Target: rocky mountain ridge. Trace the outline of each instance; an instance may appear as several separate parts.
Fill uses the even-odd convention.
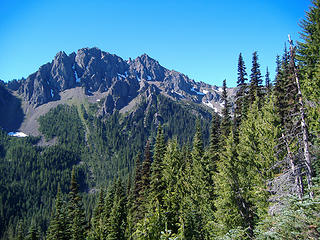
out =
[[[68,55],[64,52],[57,53],[52,62],[42,65],[37,72],[33,73],[26,79],[20,80],[18,85],[8,84],[8,87],[19,91],[17,92],[23,96],[23,100],[36,107],[48,102],[59,99],[59,93],[65,90],[79,86],[84,88],[85,94],[89,95],[95,92],[109,92],[113,95],[114,107],[119,110],[123,107],[133,98],[138,95],[142,85],[140,81],[147,82],[147,85],[154,85],[164,93],[174,98],[179,99],[191,100],[196,103],[203,103],[208,106],[214,108],[216,102],[219,102],[221,88],[200,82],[196,82],[185,75],[176,71],[167,69],[161,66],[159,62],[144,54],[134,59],[124,60],[119,56],[102,51],[97,48],[84,48]]]
[[[11,81],[6,84],[6,88],[10,89],[14,94],[22,100],[23,109],[27,119],[31,117],[27,114],[35,113],[37,109],[46,109],[42,105],[51,107],[57,105],[52,103],[58,103],[66,100],[67,95],[69,100],[76,93],[78,98],[85,98],[92,102],[100,102],[100,110],[98,111],[101,116],[111,114],[116,110],[123,112],[129,111],[143,98],[152,99],[152,95],[162,94],[176,101],[188,101],[208,107],[219,113],[222,107],[221,96],[222,88],[201,82],[196,82],[185,75],[176,71],[167,69],[160,65],[159,62],[145,54],[140,56],[135,59],[124,60],[119,56],[105,52],[97,48],[83,48],[68,55],[62,51],[56,54],[52,61],[41,66],[37,71],[26,78],[18,81]],[[231,87],[228,91],[231,98],[235,95],[235,89]],[[80,94],[79,88],[83,90]]]

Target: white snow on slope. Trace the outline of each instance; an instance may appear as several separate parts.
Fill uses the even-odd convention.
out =
[[[80,78],[79,78],[75,69],[75,67],[73,64],[72,68],[74,72],[76,80],[76,83],[80,83]]]
[[[194,87],[192,87],[191,90],[192,91],[199,95],[206,95],[202,92],[200,92],[196,91]]]
[[[147,78],[148,81],[152,80],[151,76],[148,75]]]
[[[210,91],[206,90],[201,91],[205,94],[206,94]]]
[[[214,109],[213,104],[210,102],[201,102],[204,104],[209,107]]]
[[[8,135],[14,137],[27,137],[28,135],[22,132],[9,132]]]
[[[174,93],[178,95],[182,98],[185,98],[182,94],[177,92],[178,91],[174,91]]]
[[[122,74],[118,73],[117,74],[120,80],[120,77],[125,78],[126,76]]]

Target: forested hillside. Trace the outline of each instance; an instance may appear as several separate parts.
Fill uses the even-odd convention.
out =
[[[223,106],[221,116],[203,107],[190,102],[177,102],[159,93],[145,99],[130,112],[122,113],[117,111],[104,117],[97,114],[99,103],[72,103],[52,109],[39,119],[41,132],[52,145],[39,144],[40,138],[30,137],[19,139],[8,136],[6,132],[0,130],[0,167],[2,176],[0,187],[0,233],[3,239],[118,239],[312,239],[320,239],[320,137],[320,0],[314,0],[301,25],[301,40],[295,47],[289,36],[289,43],[282,55],[276,58],[277,66],[275,81],[271,81],[268,71],[264,78],[261,73],[258,53],[254,52],[252,58],[252,68],[248,71],[241,52],[238,61],[238,90],[235,97],[235,104],[232,110],[227,90],[227,82],[223,82],[222,96]]]
[[[66,105],[60,105],[50,111],[39,119],[40,131],[51,146],[41,145],[39,137],[16,138],[7,136],[5,132],[1,130],[1,138],[0,151],[2,176],[1,181],[1,229],[4,240],[16,232],[16,226],[20,223],[26,233],[31,222],[36,222],[43,236],[47,228],[59,184],[62,193],[68,193],[71,171],[74,166],[80,189],[84,198],[84,204],[88,218],[91,214],[97,192],[102,188],[108,187],[117,176],[126,179],[131,174],[134,167],[134,157],[139,152],[143,152],[145,142],[149,139],[150,144],[154,144],[157,126],[160,122],[170,138],[176,137],[180,143],[185,142],[191,146],[197,116],[193,113],[198,113],[202,120],[202,124],[208,128],[211,117],[211,113],[206,108],[188,104],[179,104],[161,95],[155,95],[151,105],[146,99],[142,101],[133,112],[125,115],[117,112],[104,119],[98,118],[96,112],[98,108],[97,104],[81,103]],[[207,140],[209,135],[208,130],[205,134]]]

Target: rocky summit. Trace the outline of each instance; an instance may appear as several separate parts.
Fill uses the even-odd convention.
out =
[[[22,108],[26,117],[25,122],[31,118],[34,120],[38,117],[30,116],[36,113],[40,116],[49,110],[41,110],[41,114],[37,109],[43,109],[42,105],[53,106],[57,105],[52,103],[63,103],[66,99],[66,95],[69,100],[79,95],[79,91],[82,98],[86,98],[92,102],[99,102],[99,114],[103,116],[108,114],[112,114],[116,110],[124,112],[131,110],[142,98],[152,98],[152,95],[161,94],[176,101],[184,101],[202,105],[212,109],[216,112],[220,113],[222,105],[220,97],[222,90],[220,87],[214,86],[201,82],[196,82],[185,75],[176,71],[167,69],[160,65],[159,62],[145,54],[140,56],[135,59],[124,60],[119,56],[105,52],[95,47],[93,48],[83,48],[68,55],[62,51],[57,53],[52,61],[43,65],[34,73],[29,76],[25,79],[11,81],[6,84],[2,84],[2,88],[7,89],[6,94],[10,94],[15,98],[21,99]],[[229,88],[229,96],[234,96],[235,89]],[[26,123],[21,125],[26,127]]]

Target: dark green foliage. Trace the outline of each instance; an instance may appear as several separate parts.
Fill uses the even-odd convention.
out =
[[[163,202],[164,189],[165,186],[164,186],[162,174],[163,170],[163,160],[165,153],[165,149],[166,147],[164,137],[163,130],[161,125],[159,125],[155,144],[154,149],[153,160],[151,168],[151,178],[150,193],[149,195],[152,203],[154,201],[158,201],[161,206]]]
[[[213,115],[211,124],[210,133],[209,152],[211,159],[213,162],[217,163],[218,151],[219,153],[220,145],[220,120],[218,115]]]
[[[141,172],[142,192],[143,190],[144,194],[148,194],[147,191],[149,191],[150,186],[151,174],[151,168],[152,160],[150,150],[150,143],[151,142],[147,141],[146,146],[144,152],[144,159],[142,163]]]
[[[281,61],[277,60],[277,66],[278,64],[275,86],[276,104],[279,111],[281,125],[285,128],[293,123],[293,115],[297,110],[297,105],[298,101],[297,96],[297,89],[293,73],[293,69],[289,66],[290,58],[286,48],[285,46],[284,54]]]
[[[71,151],[76,152],[80,152],[84,144],[85,137],[84,134],[84,128],[75,106],[62,105],[58,105],[57,107],[49,111],[45,116],[41,116],[39,119],[40,126],[39,130],[44,134],[47,140],[51,139],[54,137],[58,137],[59,143],[63,145],[68,147]]]
[[[268,69],[268,66],[267,68],[265,78],[265,86],[267,94],[269,94],[271,91],[272,84],[271,83],[270,77],[270,73]]]
[[[258,97],[261,102],[263,98],[262,83],[262,78],[260,69],[260,65],[258,62],[258,57],[257,52],[254,52],[253,54],[252,61],[252,65],[250,77],[249,96],[249,102],[252,104],[257,98]],[[260,108],[261,104],[259,104],[259,106]]]
[[[75,172],[75,168],[73,168],[72,171],[71,179],[69,196],[67,208],[67,223],[69,239],[80,240],[85,239],[86,235],[87,228],[87,224],[84,210],[81,196],[79,192],[79,187],[76,178]]]
[[[312,0],[311,3],[312,4],[307,13],[305,19],[302,20],[300,24],[301,28],[301,42],[298,42],[298,53],[297,57],[299,61],[300,80],[301,84],[302,91],[307,104],[304,104],[307,106],[308,118],[311,136],[313,137],[313,141],[319,149],[320,140],[319,142],[320,124],[320,80],[319,82],[320,74],[320,63],[319,59],[320,55],[320,22],[319,18],[320,10],[320,0]]]
[[[247,104],[248,99],[247,94],[247,82],[246,84],[247,79],[246,76],[247,76],[245,64],[241,53],[240,53],[238,61],[238,77],[237,84],[238,90],[235,97],[234,121],[235,129],[239,127],[241,120],[244,116],[246,113],[248,107]]]
[[[19,221],[17,229],[17,234],[15,239],[18,240],[24,240],[25,235],[24,234],[22,223],[23,222]]]
[[[120,178],[119,178],[115,186],[115,191],[113,199],[113,203],[110,214],[109,221],[108,230],[107,228],[108,234],[107,239],[114,240],[123,240],[125,239],[126,219],[126,199],[125,190],[123,186]]]
[[[94,210],[93,215],[91,219],[91,228],[89,233],[88,236],[89,239],[102,239],[104,234],[104,217],[103,215],[105,198],[104,193],[104,192],[101,188],[99,195],[97,203]]]
[[[62,195],[60,186],[58,186],[58,190],[56,199],[55,204],[55,211],[52,217],[51,218],[49,227],[47,233],[47,239],[50,240],[65,240],[69,239],[68,232],[67,219],[65,205],[62,198]]]
[[[227,138],[231,130],[231,124],[230,107],[230,103],[229,103],[227,91],[226,80],[225,81],[224,79],[223,84],[222,96],[221,96],[223,104],[222,115],[222,119],[220,129],[221,133],[224,138]]]
[[[36,223],[33,222],[30,227],[30,228],[26,237],[26,240],[40,240],[40,235],[39,230],[36,224]]]
[[[78,156],[62,147],[58,146],[49,147],[44,149],[31,145],[34,141],[30,138],[19,139],[12,137],[8,137],[1,130],[0,141],[4,151],[4,157],[0,161],[0,167],[2,174],[0,181],[0,224],[3,224],[0,231],[5,231],[6,227],[9,223],[16,224],[21,216],[25,220],[29,219],[24,225],[30,225],[30,220],[34,216],[38,216],[37,223],[42,229],[46,229],[48,220],[52,207],[54,198],[57,192],[59,182],[63,191],[67,190],[70,179],[70,172],[73,165],[80,161]]]

